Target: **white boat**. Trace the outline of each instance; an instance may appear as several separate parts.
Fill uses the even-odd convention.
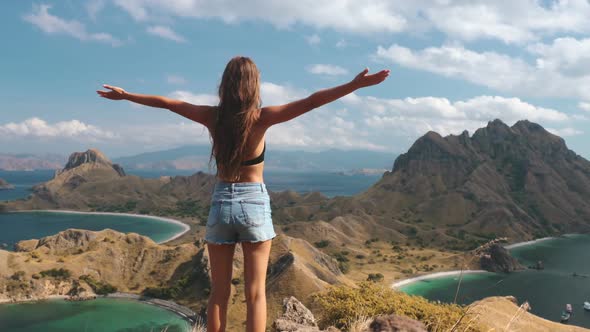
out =
[[[584,302],[583,308],[588,311],[590,311],[590,302],[586,301],[587,302]]]

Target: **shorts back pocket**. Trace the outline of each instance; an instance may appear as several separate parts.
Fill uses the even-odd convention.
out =
[[[242,213],[242,217],[243,223],[249,226],[259,226],[265,224],[265,219],[266,201],[262,199],[245,199],[240,201],[240,205]]]

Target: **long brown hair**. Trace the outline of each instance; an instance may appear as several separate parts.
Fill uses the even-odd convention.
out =
[[[238,56],[231,59],[226,66],[219,87],[219,104],[217,108],[217,115],[212,136],[212,145],[211,158],[215,157],[217,168],[217,173],[223,179],[234,181],[239,180],[240,168],[248,139],[253,125],[260,116],[260,103],[259,72],[255,64],[250,58]]]

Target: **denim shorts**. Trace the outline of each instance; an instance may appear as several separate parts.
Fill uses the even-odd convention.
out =
[[[239,242],[260,242],[272,239],[276,236],[272,222],[271,214],[270,199],[264,183],[255,182],[237,183],[217,182],[212,197],[206,228],[205,240],[210,243],[221,244],[231,244]]]

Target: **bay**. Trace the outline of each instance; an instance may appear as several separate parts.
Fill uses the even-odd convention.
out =
[[[159,307],[131,300],[99,298],[95,300],[83,301],[76,301],[52,300],[0,305],[0,330],[14,332],[78,332],[82,331],[91,332],[141,332],[150,331],[185,332],[190,330],[189,323],[175,313]]]
[[[572,304],[574,311],[569,324],[590,328],[590,312],[584,311],[582,306],[585,301],[590,301],[590,277],[583,276],[590,276],[590,235],[568,235],[561,237],[511,249],[510,252],[527,267],[540,260],[544,263],[545,270],[528,270],[507,274],[487,273],[466,275],[461,284],[458,300],[460,304],[468,304],[480,299],[491,296],[515,296],[519,304],[527,300],[531,306],[531,313],[552,321],[559,321],[562,312],[567,304]],[[414,282],[401,288],[404,292],[425,297],[431,300],[436,300],[449,303],[453,301],[459,278],[454,276]]]

